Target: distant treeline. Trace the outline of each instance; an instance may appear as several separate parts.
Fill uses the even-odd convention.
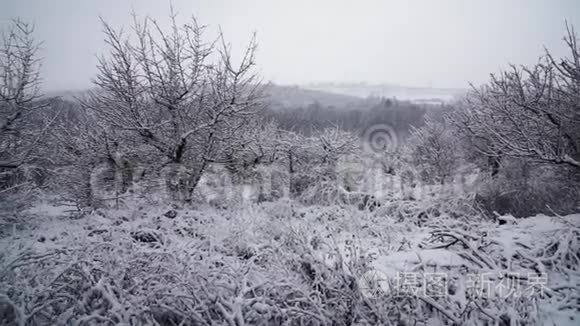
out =
[[[283,129],[309,135],[316,130],[320,130],[330,127],[337,126],[344,130],[360,133],[375,125],[386,124],[390,126],[402,137],[406,137],[411,127],[421,127],[424,123],[424,116],[428,111],[436,117],[442,117],[445,112],[451,110],[451,106],[447,105],[416,104],[412,102],[381,98],[382,99],[361,99],[361,103],[355,107],[349,108],[337,108],[333,106],[326,106],[316,102],[309,105],[292,108],[276,109],[267,108],[264,113],[267,119],[276,121],[279,127]]]

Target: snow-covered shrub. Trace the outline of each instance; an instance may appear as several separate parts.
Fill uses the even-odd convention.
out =
[[[65,323],[94,324],[134,323],[143,325],[172,324],[193,325],[216,322],[229,325],[252,324],[325,324],[348,325],[366,321],[370,323],[386,323],[392,309],[381,310],[373,303],[366,302],[357,285],[357,277],[367,269],[368,258],[363,249],[352,239],[332,241],[325,236],[330,233],[319,227],[309,227],[317,214],[299,206],[290,207],[283,219],[273,219],[258,207],[252,206],[242,210],[222,211],[219,216],[209,210],[201,212],[178,210],[176,218],[155,217],[159,211],[142,211],[119,217],[119,212],[106,210],[90,218],[45,230],[44,241],[59,244],[56,249],[11,250],[0,256],[1,307],[10,319],[9,323],[42,325]],[[348,214],[343,214],[340,220],[346,226],[352,223]],[[280,213],[280,204],[267,203]],[[66,249],[57,249],[64,244]],[[87,241],[76,241],[80,237]]]
[[[549,166],[532,164],[524,161],[506,160],[502,166],[501,172],[496,176],[482,177],[477,192],[477,201],[484,213],[490,216],[495,216],[494,212],[501,215],[509,213],[517,217],[526,217],[541,213],[546,214],[568,214],[576,212],[580,209],[578,205],[578,198],[580,198],[580,184],[575,176],[568,171]]]
[[[351,191],[357,191],[357,184],[364,172],[358,170],[364,169],[364,162],[359,157],[360,152],[359,141],[354,134],[335,128],[330,128],[318,132],[304,142],[309,144],[302,156],[295,171],[291,175],[291,193],[303,203],[328,205],[341,204],[352,204],[344,197]]]
[[[443,184],[451,180],[461,163],[461,158],[457,143],[458,139],[454,136],[454,130],[447,124],[443,121],[437,121],[432,117],[428,115],[425,119],[425,124],[419,128],[412,128],[410,136],[407,143],[409,155],[410,163],[414,165],[418,171],[418,175],[421,181],[429,183],[436,183]]]
[[[442,213],[421,226],[375,213],[360,211],[353,207],[325,206],[303,206],[291,199],[223,210],[201,210],[175,209],[175,215],[163,214],[167,207],[146,206],[139,209],[100,210],[87,219],[73,221],[66,219],[42,225],[42,243],[22,231],[0,243],[5,250],[0,254],[0,307],[11,324],[40,325],[75,323],[87,325],[129,323],[146,325],[167,324],[197,325],[215,323],[229,325],[254,324],[301,324],[318,325],[463,324],[483,325],[506,320],[538,324],[576,307],[574,282],[580,263],[578,255],[578,228],[566,220],[552,222],[546,217],[538,217],[533,221],[501,226],[476,220],[462,221]],[[537,272],[549,273],[546,295],[537,294],[530,300],[494,297],[486,298],[474,295],[466,274],[484,274],[503,279],[508,275],[531,275]],[[434,271],[446,274],[448,287],[443,296],[433,297],[398,290],[392,271],[415,273],[417,283]],[[390,277],[388,288],[380,290],[365,277],[376,270]],[[562,307],[550,313],[548,306]]]

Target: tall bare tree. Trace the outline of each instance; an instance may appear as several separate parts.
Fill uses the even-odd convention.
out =
[[[580,98],[577,93],[580,88],[580,72],[579,49],[576,42],[577,37],[572,28],[568,26],[565,40],[570,52],[569,57],[556,61],[549,52],[533,67],[520,67],[512,65],[509,70],[496,75],[492,75],[489,83],[479,88],[473,88],[460,109],[451,115],[451,119],[469,138],[474,147],[484,155],[494,158],[506,157],[519,158],[542,163],[566,166],[580,171]]]
[[[0,54],[0,201],[2,205],[2,213],[14,212],[30,203],[29,196],[31,192],[45,175],[46,165],[50,162],[44,136],[58,116],[45,110],[49,103],[41,97],[40,90],[41,79],[39,74],[40,68],[39,54],[40,44],[33,38],[34,26],[28,23],[15,19],[1,35]]]
[[[18,20],[13,20],[8,30],[2,33],[2,43],[0,47],[0,168],[9,169],[15,169],[38,158],[34,153],[35,146],[40,140],[41,136],[49,124],[43,122],[38,115],[48,104],[44,101],[40,101],[41,97],[39,90],[41,80],[39,75],[40,65],[38,54],[40,44],[33,37],[34,27],[28,23]]]
[[[118,132],[132,138],[136,137],[149,147],[162,161],[162,165],[178,165],[186,168],[188,177],[184,186],[191,194],[207,165],[213,161],[220,161],[229,148],[239,145],[238,132],[247,126],[261,106],[261,90],[260,81],[254,72],[256,43],[255,38],[249,44],[238,65],[234,65],[230,49],[222,35],[214,42],[203,42],[204,27],[199,25],[193,17],[190,22],[180,26],[176,21],[176,16],[172,11],[170,28],[167,32],[154,20],[148,17],[141,20],[134,16],[132,39],[103,21],[104,30],[110,54],[100,59],[97,78],[93,81],[98,88],[84,103],[99,119]]]

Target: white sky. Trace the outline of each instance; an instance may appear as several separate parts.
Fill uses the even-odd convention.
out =
[[[236,47],[241,47],[248,41],[253,31],[257,32],[259,44],[258,65],[264,79],[284,84],[336,81],[343,82],[395,83],[409,86],[466,87],[468,81],[479,83],[487,80],[489,74],[510,63],[532,64],[542,54],[544,45],[558,55],[563,54],[562,38],[565,18],[580,30],[580,0],[423,0],[375,0],[342,1],[338,0],[172,0],[182,20],[194,14],[201,23],[208,25],[213,36],[220,25],[227,39]],[[169,1],[161,0],[0,0],[0,27],[10,18],[19,17],[36,23],[38,38],[43,41],[43,74],[46,90],[79,89],[90,87],[90,80],[95,74],[96,56],[105,50],[98,15],[118,27],[129,26],[131,9],[141,16],[147,14],[164,21],[169,11]]]

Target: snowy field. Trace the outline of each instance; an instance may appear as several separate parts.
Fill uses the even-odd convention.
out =
[[[274,203],[250,204],[224,210],[205,207],[189,210],[133,203],[130,208],[98,210],[79,218],[72,217],[65,208],[42,204],[31,210],[35,217],[27,225],[5,231],[0,243],[0,304],[4,309],[3,321],[23,325],[281,325],[461,325],[576,325],[580,306],[580,214],[561,217],[538,216],[516,220],[508,216],[494,221],[453,217],[436,207],[425,208],[420,202],[398,200],[371,211],[348,206],[303,206],[294,202],[282,200]]]

